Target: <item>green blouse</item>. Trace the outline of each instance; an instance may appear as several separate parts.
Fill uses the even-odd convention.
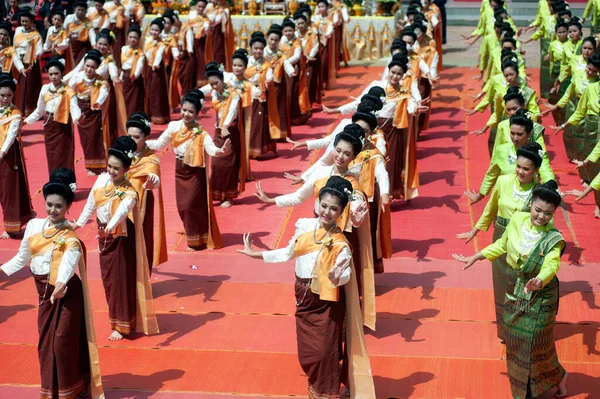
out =
[[[507,254],[507,262],[513,269],[518,270],[526,263],[531,253],[539,241],[546,232],[554,228],[552,223],[549,223],[545,226],[532,226],[530,213],[524,212],[516,212],[513,215],[502,237],[492,244],[483,249],[481,252],[484,257],[489,260],[493,260],[504,254]],[[551,250],[544,254],[544,258],[542,266],[537,276],[542,281],[544,286],[548,284],[556,274],[560,267],[560,259],[562,250],[565,244],[564,241],[559,241]]]
[[[578,74],[585,74],[585,70],[587,65],[587,61],[583,57],[583,55],[574,55],[570,60],[566,68],[562,68],[558,79],[560,82],[564,82],[570,76],[574,77]]]
[[[564,54],[564,43],[557,40],[553,40],[549,46],[548,54],[550,55],[550,71],[553,71],[557,64],[560,66],[560,64]]]
[[[543,23],[544,19],[551,15],[547,0],[539,0],[538,3],[538,8],[536,16],[534,20],[534,21],[529,25],[533,27],[537,27],[539,26]]]
[[[564,76],[562,75],[565,74],[565,71],[570,65],[571,60],[576,56],[578,51],[580,54],[580,49],[582,45],[583,39],[580,39],[577,43],[573,43],[570,39],[566,41],[563,46],[564,51],[562,60],[561,61],[561,69],[560,76]],[[562,81],[559,76],[559,80]]]
[[[587,19],[592,13],[592,19],[591,21],[594,26],[597,24],[598,20],[600,17],[600,1],[598,0],[587,0],[587,4],[583,14],[581,17]],[[592,12],[593,9],[593,14]]]
[[[483,212],[475,226],[479,231],[487,231],[497,216],[506,219],[510,219],[514,213],[522,211],[529,206],[533,187],[536,183],[521,185],[517,178],[516,174],[507,174],[499,177]]]
[[[587,86],[600,80],[597,77],[591,80],[588,79],[584,67],[583,71],[576,70],[573,75],[573,77],[570,84],[565,92],[565,93],[557,103],[560,108],[564,108],[571,100],[575,99],[579,100],[582,96]]]
[[[494,111],[487,122],[486,126],[491,127],[496,127],[503,117],[507,116],[504,100],[503,98],[506,94],[509,87],[507,83],[504,87],[497,90],[495,99],[494,100]],[[525,106],[534,116],[540,114],[541,112],[538,105],[537,97],[535,91],[527,86],[521,87],[521,92],[525,100]]]
[[[593,82],[586,87],[574,113],[567,122],[574,126],[578,125],[583,119],[585,117],[589,115],[598,116],[600,115],[600,96],[599,92],[600,88],[600,81]]]
[[[532,40],[538,40],[541,38],[545,38],[552,41],[555,37],[556,15],[547,15],[543,20],[536,31],[531,37]]]
[[[502,120],[498,125],[494,145],[494,149],[503,144],[507,143],[511,143],[510,134],[510,119]],[[532,140],[538,142],[541,146],[544,151],[546,151],[545,144],[543,136],[545,129],[543,125],[534,122],[534,127],[532,133]]]

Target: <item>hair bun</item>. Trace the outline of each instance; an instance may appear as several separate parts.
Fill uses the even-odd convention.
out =
[[[76,176],[74,172],[70,169],[64,168],[58,168],[53,170],[50,174],[49,178],[49,182],[62,184],[68,187],[72,184],[76,182]]]

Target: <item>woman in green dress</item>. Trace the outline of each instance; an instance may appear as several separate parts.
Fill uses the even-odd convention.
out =
[[[530,118],[530,114],[525,110],[519,110],[515,115],[510,118],[510,134],[511,142],[498,146],[494,152],[488,169],[478,192],[473,190],[469,190],[464,193],[471,201],[471,204],[478,202],[486,196],[494,186],[499,176],[514,173],[517,159],[517,149],[525,145],[532,140],[533,132],[533,122]],[[542,146],[542,163],[539,169],[540,180],[543,182],[554,179],[554,175],[549,162],[543,142],[536,141]]]
[[[586,7],[582,16],[581,24],[584,24],[586,19],[590,17],[591,13],[591,32],[593,35],[600,34],[600,0],[588,0]]]
[[[560,64],[564,54],[564,46],[568,39],[568,22],[563,19],[559,19],[555,28],[555,39],[551,41],[548,50],[546,57],[550,65],[550,76],[551,82],[556,82],[560,74]],[[556,104],[561,99],[560,86],[556,87],[552,87],[549,92],[548,101],[549,104]],[[556,124],[562,124],[565,120],[565,111],[559,108],[551,112]]]
[[[462,270],[469,268],[476,262],[483,259],[492,260],[506,254],[507,263],[513,270],[506,291],[503,314],[507,367],[513,397],[520,399],[538,397],[554,387],[558,388],[557,397],[565,397],[567,393],[565,386],[568,374],[559,362],[553,333],[559,301],[559,284],[556,274],[560,266],[560,258],[566,245],[560,232],[553,227],[552,221],[555,211],[560,205],[562,199],[555,181],[550,181],[535,187],[532,192],[531,212],[517,212],[513,214],[503,235],[497,241],[470,257],[454,254],[456,260],[466,264]]]
[[[517,150],[516,174],[503,175],[499,177],[481,217],[471,231],[458,234],[456,238],[465,239],[467,244],[481,231],[487,231],[492,223],[494,223],[493,241],[498,240],[503,234],[514,212],[526,212],[530,210],[533,187],[537,184],[539,169],[542,163],[542,148],[537,142],[531,142]],[[512,269],[507,263],[506,255],[502,255],[492,261],[492,272],[495,302],[496,320],[498,338],[504,343],[505,339],[503,325],[503,308],[506,289],[509,280],[512,276]]]

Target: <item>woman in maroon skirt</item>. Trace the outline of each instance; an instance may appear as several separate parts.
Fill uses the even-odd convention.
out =
[[[224,65],[227,70],[231,70],[231,57],[235,49],[235,34],[232,23],[230,19],[230,12],[226,0],[213,0],[213,6],[206,11],[206,15],[209,20],[210,27],[209,30],[209,35],[207,39],[206,58],[207,62],[213,61]]]
[[[155,314],[144,240],[143,229],[138,203],[138,196],[134,187],[126,178],[126,174],[130,167],[137,145],[130,137],[123,136],[116,139],[108,151],[107,172],[98,177],[88,197],[87,202],[79,219],[70,225],[75,229],[83,227],[95,212],[97,217],[100,265],[102,279],[108,304],[108,315],[112,331],[108,340],[120,340],[136,331],[147,335],[158,333],[158,327]],[[128,218],[131,212],[133,219]]]
[[[185,95],[181,104],[181,120],[170,123],[168,127],[157,140],[150,140],[145,143],[152,150],[162,149],[168,145],[172,145],[176,160],[175,176],[177,209],[183,222],[189,252],[197,251],[205,246],[209,249],[223,248],[223,244],[213,207],[211,191],[206,166],[209,155],[213,157],[227,156],[231,150],[231,139],[225,139],[222,147],[218,148],[204,128],[198,124],[197,117],[203,106],[204,96],[199,90],[193,90]]]
[[[124,101],[127,115],[131,115],[135,112],[141,112],[145,110],[145,94],[144,79],[142,75],[145,62],[144,52],[140,47],[141,30],[138,25],[133,25],[129,28],[127,36],[128,44],[122,48],[121,55],[121,59],[122,71],[121,75]]]
[[[146,60],[146,70],[144,75],[144,79],[146,87],[145,92],[153,94],[147,98],[147,110],[153,124],[165,124],[170,122],[170,111],[168,91],[168,80],[163,60],[167,47],[160,37],[164,24],[162,18],[157,18],[152,21],[149,29],[150,37],[147,38],[144,44],[144,53]]]
[[[212,88],[212,105],[217,115],[217,127],[213,140],[216,146],[221,147],[226,140],[230,139],[232,151],[228,155],[212,159],[210,182],[213,200],[221,202],[221,208],[227,208],[233,205],[233,199],[238,197],[240,193],[244,191],[246,178],[245,145],[245,137],[242,125],[242,98],[234,87],[224,83],[224,77],[223,72],[216,63],[212,62],[206,66],[206,76]]]
[[[106,120],[106,112],[103,108],[109,94],[109,87],[106,81],[96,74],[96,70],[101,63],[101,56],[99,51],[93,49],[89,51],[84,60],[83,71],[75,73],[69,81],[69,85],[76,93],[78,105],[82,113],[79,119],[78,129],[85,160],[85,165],[89,176],[97,175],[106,169],[106,150],[109,146],[108,131]]]
[[[306,123],[311,115],[310,111],[311,107],[308,90],[307,77],[306,58],[303,53],[302,43],[300,39],[295,36],[296,23],[290,18],[286,17],[283,22],[282,27],[282,32],[284,36],[279,44],[279,48],[286,60],[294,69],[294,73],[290,77],[287,73],[284,77],[289,100],[289,116],[292,125],[301,125]]]
[[[335,35],[333,23],[328,13],[329,5],[328,0],[319,0],[317,4],[317,12],[314,18],[313,25],[318,31],[320,44],[319,45],[320,73],[322,85],[321,90],[326,89],[331,89],[335,87],[336,73],[337,69],[335,65]]]
[[[81,115],[81,111],[77,103],[77,98],[73,89],[62,82],[64,66],[58,57],[51,57],[46,64],[46,70],[51,83],[43,86],[39,96],[37,108],[25,120],[25,124],[33,124],[45,116],[46,120],[43,126],[45,146],[49,173],[58,168],[65,168],[74,170],[74,135],[72,123],[77,124]]]
[[[301,42],[304,56],[306,57],[306,84],[308,88],[308,92],[310,104],[321,103],[322,87],[320,72],[320,61],[318,53],[319,45],[318,34],[313,31],[309,26],[310,18],[310,7],[302,11],[297,11],[293,17],[296,24],[298,38]]]
[[[206,83],[205,73],[206,71],[206,45],[207,35],[210,28],[209,20],[204,13],[209,0],[198,0],[195,7],[196,15],[189,18],[187,22],[188,27],[192,30],[194,41],[194,52],[196,64],[196,70],[195,74],[196,80],[196,87],[203,87]],[[182,93],[187,93],[183,89]]]
[[[33,218],[35,214],[31,205],[30,196],[20,138],[20,131],[22,116],[20,110],[12,104],[16,87],[11,74],[3,73],[0,76],[0,204],[2,208],[4,219],[4,231],[0,239],[7,239],[19,233],[23,225]]]
[[[204,52],[198,53],[196,47],[195,30],[199,35],[203,35],[205,24],[208,28],[208,23],[201,13],[199,16],[189,19],[184,23],[182,31],[179,35],[178,42],[180,50],[178,61],[178,68],[177,77],[183,94],[201,85],[197,84],[199,80],[206,81],[197,76],[198,68],[198,62],[202,63],[202,68],[205,68]],[[199,3],[202,4],[196,8],[203,10],[204,3]],[[199,57],[203,58],[199,61]]]
[[[89,290],[86,276],[85,249],[74,230],[70,228],[66,215],[74,199],[75,174],[69,169],[58,169],[51,173],[49,182],[42,189],[48,218],[31,220],[27,227],[17,255],[2,266],[1,270],[9,276],[24,268],[29,262],[38,294],[38,328],[39,334],[38,353],[41,381],[40,398],[63,398],[90,397],[94,399],[104,398],[99,363]],[[74,272],[79,269],[79,276]]]
[[[23,68],[19,73],[16,96],[16,104],[26,117],[36,108],[36,101],[42,86],[42,79],[40,66],[40,62],[43,52],[43,43],[42,38],[34,26],[34,15],[29,7],[23,7],[20,12],[20,20],[21,26],[16,29],[13,41],[13,45],[15,49],[17,56],[22,60]]]
[[[64,26],[70,37],[70,45],[74,63],[74,66],[78,65],[83,59],[85,55],[92,47],[92,43],[95,43],[96,33],[92,27],[91,21],[86,17],[87,7],[87,2],[82,0],[77,0],[74,4],[74,14],[71,14],[66,17]]]

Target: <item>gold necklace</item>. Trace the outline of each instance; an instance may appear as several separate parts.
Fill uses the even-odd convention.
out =
[[[51,223],[49,217],[48,217],[42,228],[42,234],[43,238],[49,239],[55,236],[62,230],[65,225],[66,220],[64,220],[58,225],[59,226],[55,225],[54,226],[56,229],[56,231],[48,236],[45,234],[46,228],[46,224],[50,225]]]
[[[106,197],[110,197],[118,187],[120,187],[122,183],[126,181],[126,180],[124,177],[121,182],[118,183],[120,184],[114,184],[114,186],[108,193],[107,190],[108,185],[111,181],[110,179],[105,183],[104,190],[104,196]]]

